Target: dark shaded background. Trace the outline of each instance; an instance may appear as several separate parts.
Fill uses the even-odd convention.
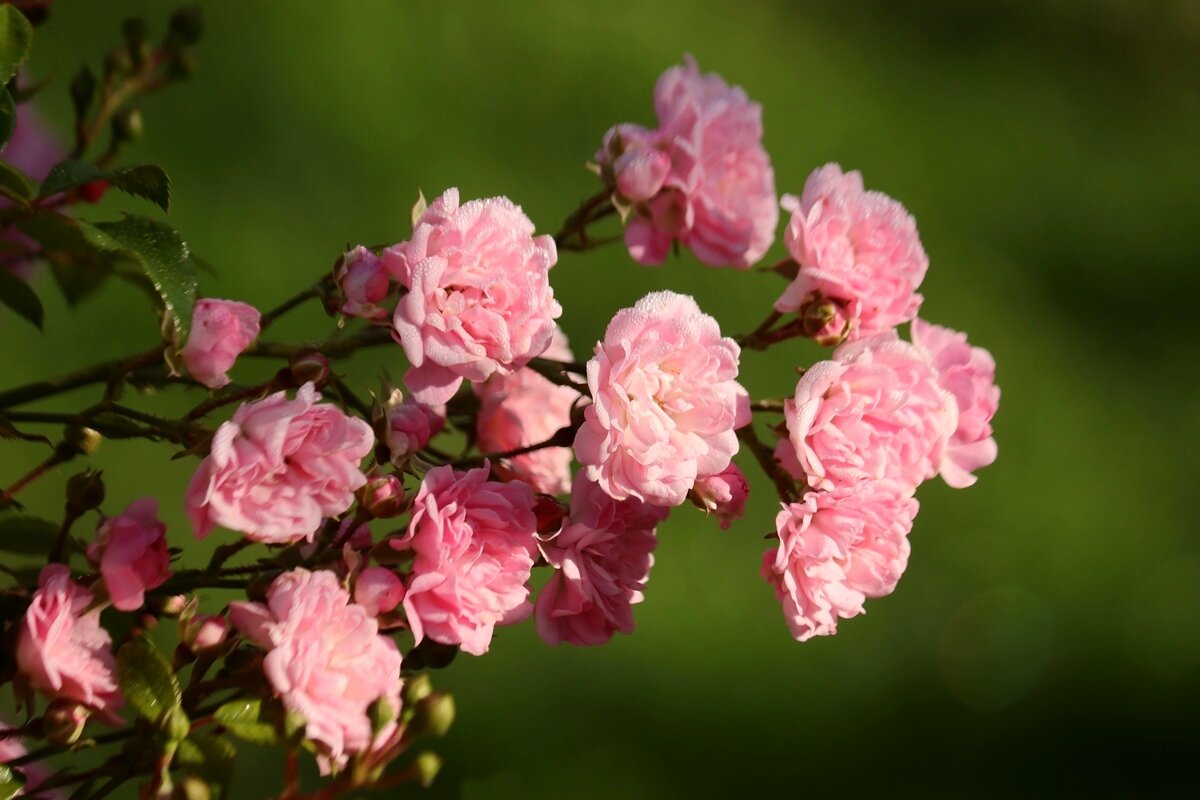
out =
[[[996,356],[1004,399],[995,426],[1001,457],[969,491],[923,486],[910,568],[896,591],[829,640],[791,642],[772,593],[756,574],[775,506],[763,481],[751,513],[728,533],[683,508],[666,526],[637,634],[596,650],[544,647],[529,626],[502,631],[486,659],[463,657],[437,679],[456,692],[459,713],[435,796],[500,797],[716,796],[756,790],[961,793],[1155,793],[1185,780],[1200,700],[1200,568],[1195,490],[1200,391],[1193,375],[1200,238],[1200,4],[1183,0],[796,3],[776,2],[372,2],[209,3],[201,69],[192,84],[146,102],[147,132],[134,157],[166,164],[176,188],[170,219],[220,274],[204,278],[204,292],[269,307],[319,275],[348,243],[402,240],[418,185],[430,196],[456,184],[465,198],[508,194],[548,233],[595,185],[581,166],[613,122],[653,122],[651,95],[655,77],[688,51],[762,103],[779,190],[798,192],[812,168],[836,160],[903,202],[916,216],[933,263],[924,286],[926,318],[965,330]],[[639,268],[619,249],[562,257],[552,276],[577,353],[586,353],[614,311],[659,286],[690,292],[733,333],[754,325],[783,286],[773,276],[706,269],[687,256],[658,270]],[[141,349],[156,336],[155,321],[131,289],[115,284],[72,314],[41,275],[49,322],[43,335],[7,314],[0,317],[6,385]],[[169,4],[61,1],[35,43],[34,69],[57,80],[40,104],[63,131],[70,118],[64,83],[83,58],[97,65],[125,15],[145,12],[159,32]],[[113,509],[146,492],[162,498],[174,543],[190,539],[178,498],[194,464],[166,461],[166,449],[112,441],[99,453]],[[744,380],[757,396],[784,396],[817,350],[796,345],[744,357]],[[235,797],[258,798],[278,789],[275,766],[258,753],[242,770]],[[352,383],[368,388],[382,367],[401,372],[400,351],[374,351],[354,361]],[[312,308],[272,334],[320,339],[331,325]],[[4,443],[0,480],[8,483],[32,464],[36,449]],[[51,480],[27,493],[31,510],[57,514],[60,489]],[[88,212],[96,219],[138,202],[120,198]]]

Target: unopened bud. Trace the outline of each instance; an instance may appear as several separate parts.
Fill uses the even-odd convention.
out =
[[[180,620],[179,638],[193,654],[199,654],[213,649],[221,645],[227,637],[229,629],[229,623],[224,617],[198,614]]]
[[[64,432],[63,446],[73,455],[81,454],[88,455],[94,454],[99,448],[103,440],[102,434],[92,428],[77,424],[72,424],[67,426]]]
[[[804,334],[812,338],[821,346],[831,346],[841,343],[848,332],[848,321],[840,305],[834,300],[822,298],[818,298],[806,305],[801,311],[802,317],[801,322]]]
[[[103,503],[106,493],[101,471],[87,470],[70,477],[67,482],[66,491],[66,511],[75,517],[97,508]]]
[[[566,504],[551,495],[538,494],[535,499],[533,510],[536,518],[536,532],[543,537],[551,536],[556,533],[562,528],[563,522],[568,513],[568,508]]]
[[[44,738],[52,744],[63,746],[74,744],[80,737],[91,712],[86,707],[75,701],[59,699],[51,703],[43,716],[42,725]]]
[[[188,604],[188,598],[184,595],[175,595],[162,598],[159,602],[157,606],[159,614],[166,617],[177,617],[181,615]]]
[[[452,726],[456,715],[456,707],[452,695],[447,693],[434,692],[418,702],[411,725],[413,732],[418,734],[427,733],[437,737],[445,736]]]
[[[330,372],[330,361],[326,356],[316,350],[303,350],[293,355],[289,363],[289,371],[291,378],[298,387],[309,381],[319,386],[328,380]]]
[[[69,89],[77,118],[82,119],[87,113],[93,101],[97,85],[96,79],[88,67],[84,65],[72,80]]]
[[[437,754],[430,751],[423,751],[416,756],[413,765],[414,771],[421,786],[427,788],[431,786],[441,768],[443,761]]]
[[[199,6],[188,6],[177,9],[171,16],[169,22],[169,31],[172,38],[183,45],[193,45],[199,42],[203,36],[204,30],[203,14]]]
[[[119,74],[127,72],[132,69],[133,64],[127,49],[122,47],[115,47],[107,56],[105,62],[105,69],[108,74]]]
[[[112,132],[115,139],[119,142],[135,142],[141,137],[144,127],[143,116],[138,108],[124,108],[112,117]]]
[[[415,707],[419,702],[432,694],[434,690],[429,676],[423,672],[405,680],[402,692],[402,699],[405,707]]]
[[[176,783],[171,794],[171,800],[211,800],[212,792],[207,782],[196,775],[186,775]]]
[[[379,475],[369,479],[367,483],[357,492],[357,498],[362,507],[374,518],[390,518],[398,516],[403,512],[406,506],[403,482],[394,475]]]
[[[146,21],[141,17],[126,18],[122,24],[121,29],[130,55],[135,65],[139,65],[145,61],[149,54],[150,50],[147,40],[148,30]]]
[[[387,727],[396,717],[396,710],[387,699],[380,697],[369,706],[368,713],[371,721],[373,734],[377,735]]]

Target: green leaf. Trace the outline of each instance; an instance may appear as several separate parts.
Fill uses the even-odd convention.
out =
[[[219,707],[213,714],[214,719],[236,737],[252,744],[273,745],[279,743],[279,736],[276,726],[263,719],[262,701],[258,699],[243,699],[228,702]]]
[[[42,305],[36,294],[27,283],[16,276],[8,270],[0,267],[0,304],[6,306],[41,330],[43,326],[44,312]]]
[[[0,514],[0,551],[13,554],[45,557],[53,545],[58,535],[59,527],[55,522],[23,514]]]
[[[19,170],[6,162],[0,161],[0,192],[12,199],[17,200],[23,203],[34,196],[33,186],[24,174]]]
[[[74,307],[98,288],[111,273],[113,260],[128,257],[117,251],[107,252],[97,250],[85,233],[80,221],[49,209],[35,207],[32,214],[19,220],[16,227],[39,244],[51,263],[53,277],[70,305]]]
[[[182,347],[190,330],[193,307],[195,303],[198,283],[194,263],[189,257],[188,247],[177,231],[168,225],[141,216],[127,215],[122,221],[110,223],[99,223],[92,227],[120,246],[122,251],[135,257],[155,286],[173,320],[176,336],[176,345]],[[98,239],[93,239],[96,246],[103,246]]]
[[[156,724],[170,711],[179,707],[181,695],[179,684],[165,658],[150,641],[140,638],[127,642],[119,651],[117,657],[117,679],[120,690],[131,707],[143,718]]]
[[[13,99],[7,88],[2,88],[0,92],[0,149],[7,144],[13,133],[16,121],[16,111]],[[2,8],[11,8],[11,6],[5,6]]]
[[[226,737],[202,733],[193,733],[180,742],[176,755],[176,762],[187,768],[190,772],[217,784],[227,785],[232,775],[236,753],[235,745]]]
[[[151,164],[132,165],[113,170],[104,170],[88,162],[75,160],[66,160],[54,166],[43,182],[39,194],[41,199],[86,185],[95,181],[103,180],[121,191],[143,198],[159,206],[164,212],[169,210],[170,194],[170,180],[162,166]]]
[[[33,27],[23,14],[12,5],[5,5],[0,13],[0,83],[6,84],[17,71],[27,56],[32,45],[33,35]]]
[[[11,800],[19,795],[24,787],[24,781],[20,775],[6,765],[0,764],[0,800]]]

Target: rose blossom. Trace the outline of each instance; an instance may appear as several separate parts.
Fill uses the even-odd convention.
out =
[[[702,313],[693,298],[667,291],[648,294],[632,308],[623,309],[613,318],[586,369],[593,403],[585,409],[585,420],[574,441],[575,453],[590,477],[615,499],[636,498],[655,505],[674,506],[683,502],[698,476],[720,473],[739,448],[734,430],[748,415],[744,389],[736,382],[740,349],[732,339],[722,338],[716,320]]]
[[[708,513],[716,514],[722,529],[728,529],[734,519],[738,519],[743,515],[749,492],[749,486],[745,476],[737,465],[732,462],[721,473],[698,478],[692,490],[693,502]]]
[[[528,582],[536,553],[534,495],[530,487],[522,482],[495,482],[488,479],[490,468],[486,466],[458,474],[449,465],[435,468],[426,473],[416,498],[406,536],[390,543],[397,550],[411,549],[415,555],[402,604],[417,643],[428,637],[443,644],[458,644],[467,652],[479,656],[488,651],[495,625],[518,622],[531,612]]]
[[[847,619],[864,612],[863,600],[890,594],[906,567],[910,548],[907,538],[919,505],[904,485],[893,481],[864,481],[853,486],[839,488],[830,492],[808,492],[800,502],[784,505],[776,519],[779,547],[764,554],[762,574],[774,587],[791,632],[798,641],[836,633],[837,618]]]
[[[776,302],[775,309],[782,313],[800,311],[811,304],[831,301],[831,322],[812,335],[819,339],[864,338],[881,333],[913,318],[923,299],[916,291],[929,265],[914,220],[901,204],[882,193],[864,190],[860,172],[843,173],[837,164],[829,164],[811,173],[800,198],[785,194],[780,205],[792,215],[785,232],[785,247],[799,266],[799,274]]]
[[[267,603],[235,602],[230,605],[233,625],[249,640],[268,651],[262,666],[270,685],[288,710],[297,712],[306,721],[306,737],[322,745],[329,764],[340,766],[346,762],[348,755],[370,749],[373,739],[369,708],[379,699],[387,701],[395,713],[400,712],[401,656],[393,639],[379,634],[377,622],[367,610],[353,603],[333,572],[295,569],[276,578],[267,591]],[[330,765],[322,761],[323,773]]]
[[[484,452],[502,452],[547,441],[560,429],[570,426],[572,408],[581,396],[579,390],[554,383],[527,366],[508,376],[495,376],[476,388],[481,402],[476,426],[478,447]],[[572,452],[569,447],[549,447],[503,460],[500,472],[529,484],[538,492],[553,494],[565,493],[570,490]],[[564,334],[556,328],[554,341],[543,357],[569,362],[574,359]]]
[[[415,398],[431,406],[450,400],[464,378],[477,383],[497,374],[509,374],[543,352],[550,343],[555,319],[563,313],[548,282],[548,273],[558,257],[552,236],[533,236],[534,226],[517,205],[503,197],[471,201],[460,207],[458,190],[451,188],[430,205],[416,222],[411,239],[386,249],[382,259],[390,274],[408,291],[400,298],[393,317],[395,339],[402,345],[411,365],[404,379]]]
[[[441,404],[429,405],[419,402],[411,396],[405,397],[400,390],[393,390],[386,406],[387,433],[386,441],[390,454],[391,463],[399,467],[403,466],[403,461],[425,447],[444,427],[446,417],[445,406]]]
[[[773,171],[762,143],[761,105],[750,101],[741,87],[731,87],[715,74],[701,74],[695,61],[688,55],[683,65],[670,68],[658,79],[654,95],[659,127],[651,131],[635,125],[619,125],[610,130],[596,158],[624,199],[635,206],[624,235],[631,256],[642,264],[662,264],[676,238],[693,251],[698,259],[711,267],[730,266],[746,269],[760,259],[771,245],[778,218]]]
[[[318,403],[318,394],[311,383],[305,383],[291,401],[283,391],[238,407],[231,420],[222,424],[215,435],[209,456],[204,459],[188,487],[185,506],[198,538],[206,537],[215,525],[242,532],[252,541],[275,544],[311,539],[324,518],[342,513],[354,502],[353,493],[367,481],[357,465],[373,448],[374,439],[370,426],[362,420],[348,416],[331,404]]]
[[[541,540],[541,551],[556,571],[542,590],[535,605],[538,634],[549,644],[556,645],[563,641],[582,646],[604,644],[617,632],[630,633],[635,629],[631,605],[642,602],[656,543],[656,526],[669,514],[668,509],[645,504],[636,499],[614,500],[580,471],[573,482],[569,516],[560,532]]]
[[[124,703],[114,676],[115,663],[109,633],[100,625],[98,608],[86,612],[93,601],[93,593],[71,581],[69,568],[60,564],[49,564],[42,569],[39,579],[39,588],[34,595],[19,630],[16,658],[19,669],[32,686],[54,699],[62,698],[76,701],[97,711],[110,721],[120,722],[114,712]]]
[[[369,567],[361,572],[355,581],[354,598],[356,603],[375,616],[392,611],[400,604],[404,596],[404,587],[398,576],[390,570],[382,567]]]
[[[913,491],[918,484],[938,473],[946,443],[957,426],[957,411],[952,397],[939,386],[933,367],[917,348],[899,340],[894,332],[840,346],[831,360],[819,362],[805,372],[796,386],[794,399],[785,403],[786,428],[800,468],[813,488],[829,489],[851,485],[865,478],[895,478]]]
[[[51,771],[39,761],[13,769],[24,776],[26,782],[24,787],[16,792],[15,797],[25,797],[27,793],[34,793],[38,786],[51,776]],[[19,736],[8,736],[0,739],[0,764],[6,764],[28,754],[28,750]],[[52,790],[48,793],[36,793],[36,797],[49,798],[53,800],[61,800],[66,797],[65,790]],[[9,722],[6,717],[0,716],[0,731],[12,730],[18,727]]]
[[[165,537],[166,525],[157,519],[158,502],[153,498],[145,497],[130,503],[123,514],[106,520],[99,528],[96,540],[88,546],[88,558],[98,566],[113,605],[121,611],[132,611],[141,607],[144,601],[144,592],[162,585],[170,575],[170,555]]]
[[[997,446],[992,434],[991,420],[998,409],[1000,391],[995,382],[995,363],[988,350],[970,345],[965,334],[914,318],[912,325],[913,344],[928,357],[937,371],[939,384],[955,398],[958,409],[958,426],[950,438],[940,469],[941,476],[950,487],[961,488],[975,484],[974,470],[990,465],[997,458]]]
[[[205,298],[197,301],[194,308],[191,332],[180,354],[190,375],[205,386],[214,389],[223,387],[230,382],[227,372],[232,368],[238,357],[258,335],[260,330],[260,311],[243,302]]]
[[[334,278],[345,300],[340,310],[345,314],[371,320],[385,320],[390,312],[378,305],[387,297],[389,290],[389,276],[380,259],[371,251],[363,246],[359,246],[343,255],[336,268]]]

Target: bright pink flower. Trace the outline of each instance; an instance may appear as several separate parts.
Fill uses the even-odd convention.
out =
[[[735,463],[731,462],[721,473],[698,478],[692,491],[693,502],[705,511],[716,515],[722,529],[728,529],[734,519],[738,519],[743,515],[749,492],[749,486],[745,476]]]
[[[25,797],[28,793],[32,793],[52,775],[51,771],[41,762],[34,762],[15,769],[25,777],[25,787],[15,793],[14,797]],[[0,764],[5,764],[27,755],[28,751],[20,737],[16,736],[0,737]],[[52,800],[63,800],[66,796],[65,790],[52,790],[47,793],[37,793],[37,797]],[[4,717],[0,715],[0,732],[17,728]]]
[[[162,585],[171,574],[169,553],[165,536],[166,525],[157,519],[158,504],[154,498],[146,497],[130,503],[123,514],[106,520],[99,528],[96,540],[89,545],[88,558],[97,564],[113,605],[121,611],[132,611],[141,607],[144,601],[144,592]]]
[[[747,269],[763,256],[773,241],[778,215],[772,166],[762,144],[761,106],[751,101],[740,87],[731,87],[715,74],[702,75],[695,61],[689,55],[682,66],[671,67],[658,79],[654,94],[659,127],[651,132],[634,125],[618,125],[609,131],[597,158],[620,193],[636,206],[626,228],[626,241],[631,257],[643,264],[662,264],[676,239],[692,250],[700,261],[713,267],[728,266]]]
[[[377,621],[366,609],[353,603],[332,571],[312,572],[299,568],[278,577],[267,591],[267,603],[237,602],[231,604],[232,624],[248,639],[267,651],[262,667],[271,686],[288,710],[296,712],[306,721],[306,736],[323,747],[323,772],[331,765],[342,766],[350,754],[370,749],[374,743],[369,708],[378,700],[385,700],[398,715],[401,705],[401,656],[393,639],[379,634]]]
[[[344,254],[335,271],[335,280],[342,293],[344,300],[341,310],[345,314],[371,320],[385,320],[390,312],[378,305],[387,297],[389,290],[389,276],[381,260],[366,247],[359,246]]]
[[[995,382],[995,361],[986,349],[970,346],[965,334],[914,318],[912,325],[913,344],[929,358],[938,373],[939,385],[955,397],[958,410],[958,425],[950,439],[940,466],[940,474],[947,484],[955,488],[970,486],[977,481],[972,471],[992,464],[997,456],[997,446],[992,434],[991,421],[999,407],[1000,391]]]
[[[674,506],[683,502],[698,476],[720,473],[739,449],[735,431],[748,413],[744,389],[737,383],[739,347],[732,339],[722,338],[717,321],[702,312],[692,298],[667,291],[648,294],[632,308],[623,309],[613,318],[586,369],[593,403],[585,409],[585,421],[574,440],[575,452],[590,478],[615,499],[635,498],[655,505]]]
[[[230,382],[227,372],[232,368],[238,357],[258,335],[260,330],[260,311],[243,302],[205,298],[197,301],[194,308],[191,332],[180,354],[191,377],[210,388],[221,388]]]
[[[765,552],[761,574],[773,585],[792,634],[799,641],[836,632],[838,618],[847,619],[864,612],[863,600],[890,595],[907,564],[910,547],[907,537],[919,506],[904,485],[891,481],[866,481],[830,492],[808,492],[800,502],[784,505],[775,522],[780,541],[777,549]]]
[[[394,610],[404,598],[404,587],[399,577],[391,570],[381,567],[369,567],[361,572],[355,582],[354,601],[374,616]]]
[[[468,202],[460,207],[457,189],[449,189],[429,206],[417,221],[411,239],[386,249],[382,258],[389,272],[408,291],[400,299],[393,318],[395,339],[402,345],[411,365],[404,379],[415,398],[429,405],[446,403],[465,379],[478,383],[496,374],[509,374],[543,352],[550,343],[555,319],[563,313],[548,282],[548,273],[558,257],[552,236],[533,236],[534,226],[520,208],[504,197]]]
[[[370,425],[318,400],[319,396],[310,382],[299,388],[293,401],[283,391],[238,407],[231,420],[222,424],[214,437],[210,455],[204,459],[188,487],[185,506],[198,538],[203,538],[217,525],[244,533],[252,541],[277,544],[313,538],[323,519],[347,511],[354,499],[353,493],[367,482],[358,464],[373,448],[374,440]]]
[[[39,588],[35,593],[20,628],[16,654],[18,667],[33,688],[39,689],[49,697],[73,700],[94,709],[112,723],[120,722],[114,711],[124,704],[114,676],[115,663],[109,633],[99,624],[100,609],[86,611],[94,599],[92,592],[72,582],[68,567],[51,563],[42,569],[39,579]]]
[[[394,390],[386,405],[387,427],[386,443],[389,449],[391,462],[398,467],[402,465],[404,460],[425,447],[433,437],[440,433],[444,426],[446,417],[444,404],[428,405],[418,401],[413,396],[405,397],[400,390]]]
[[[796,386],[794,400],[784,404],[789,437],[807,482],[815,488],[832,489],[870,478],[892,478],[908,486],[911,494],[918,484],[938,473],[946,445],[957,424],[957,413],[953,398],[938,385],[934,368],[918,349],[898,339],[894,332],[840,346],[833,354],[833,360],[819,362],[805,372]]]
[[[811,173],[801,198],[785,194],[780,205],[793,214],[784,234],[787,249],[800,268],[798,276],[774,305],[780,313],[801,311],[811,304],[829,300],[839,307],[831,324],[839,327],[813,332],[817,339],[864,338],[885,332],[914,317],[923,298],[916,292],[927,270],[928,260],[918,235],[915,221],[900,203],[879,192],[864,191],[860,172],[843,173],[838,165],[830,164]]]
[[[572,387],[555,384],[527,366],[509,376],[495,376],[476,388],[481,402],[476,425],[478,447],[484,452],[502,452],[546,441],[560,429],[570,425],[571,409],[581,397],[580,392]],[[503,460],[497,469],[501,474],[526,482],[540,493],[559,494],[569,491],[571,484],[570,466],[573,457],[570,447],[550,447]],[[555,360],[574,361],[565,336],[556,329],[554,342],[544,355]]]
[[[427,637],[444,644],[456,644],[469,653],[482,656],[489,648],[495,626],[519,622],[531,612],[528,582],[536,554],[534,496],[529,486],[517,481],[502,483],[489,480],[490,466],[457,473],[449,466],[437,467],[426,473],[413,508],[407,535],[391,544],[398,550],[416,551],[403,602],[408,622],[418,643]]]
[[[668,509],[645,504],[635,499],[614,500],[580,471],[573,483],[569,516],[560,532],[541,540],[541,551],[556,571],[542,590],[535,605],[538,634],[548,643],[556,645],[563,641],[582,646],[604,644],[617,632],[631,633],[635,627],[631,605],[642,602],[656,543],[656,527],[669,513]]]

